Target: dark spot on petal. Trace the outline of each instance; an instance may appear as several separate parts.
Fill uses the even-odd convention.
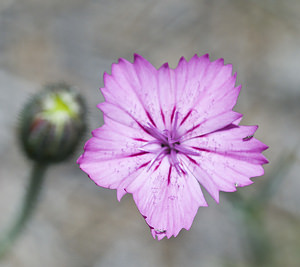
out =
[[[254,136],[255,135],[251,135],[246,137],[245,138],[244,136],[243,141],[247,141],[251,140]]]
[[[147,140],[140,138],[133,138],[133,140],[138,141],[145,142],[149,142]]]
[[[161,160],[154,169],[155,172],[159,167],[161,163]]]
[[[175,105],[172,111],[171,118],[170,119],[172,120],[170,120],[172,124],[173,121],[176,109],[176,107]]]
[[[143,151],[136,153],[135,153],[127,156],[130,157],[134,157],[143,155],[148,153],[150,152]]]
[[[190,110],[182,120],[180,124],[180,126],[183,124],[190,115],[192,112],[192,110]]]
[[[161,108],[161,114],[164,125],[165,123],[165,117],[163,112]]]
[[[232,129],[240,127],[234,124],[229,124],[229,125],[224,127],[224,128],[219,129],[213,132],[218,132]]]
[[[154,127],[156,127],[156,125],[153,119],[149,113],[150,112],[146,111],[146,114],[148,118]]]
[[[147,162],[146,162],[139,166],[139,170],[140,169],[146,166],[151,162],[149,161]]]
[[[165,68],[169,68],[169,66],[167,62],[165,63],[160,67]]]
[[[166,233],[166,230],[160,229],[154,229],[155,233],[158,234],[162,234]]]
[[[170,184],[171,176],[172,166],[169,167],[168,180],[168,186]]]
[[[212,152],[210,150],[202,148],[196,147],[191,147],[194,149],[199,151],[208,152]]]
[[[142,130],[144,130],[147,134],[151,135],[151,134],[147,128],[140,123],[141,122],[136,121],[136,122]]]
[[[185,155],[192,163],[199,166],[199,165],[194,159],[187,155]]]
[[[187,133],[191,132],[200,126],[200,124],[197,124],[197,125],[193,127],[186,132]]]

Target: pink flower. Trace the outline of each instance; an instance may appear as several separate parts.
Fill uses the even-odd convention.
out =
[[[189,230],[199,207],[207,205],[199,184],[203,186],[215,200],[219,203],[219,191],[231,192],[236,191],[236,187],[242,187],[253,183],[249,178],[265,174],[262,165],[269,161],[260,153],[268,147],[253,136],[258,126],[239,126],[242,115],[232,110],[237,100],[241,86],[235,87],[236,74],[232,75],[232,65],[224,65],[223,58],[210,63],[208,54],[200,57],[196,55],[188,62],[182,57],[176,69],[170,69],[166,62],[158,71],[147,61],[139,55],[135,55],[133,64],[122,58],[118,63],[112,65],[112,74],[104,74],[105,87],[101,89],[106,101],[98,106],[103,112],[105,122],[103,126],[93,131],[93,137],[86,142],[83,155],[77,160],[81,167],[98,186],[117,190],[118,201],[127,193],[131,193],[140,212],[144,217],[151,230],[153,237],[160,239],[177,235],[182,228]]]

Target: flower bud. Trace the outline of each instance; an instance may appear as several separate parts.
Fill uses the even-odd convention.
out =
[[[21,114],[20,126],[19,130],[21,142],[24,150],[28,157],[35,161],[46,163],[50,163],[61,162],[70,156],[75,149],[84,134],[86,127],[86,107],[83,99],[78,93],[74,92],[70,86],[61,82],[60,84],[50,84],[41,92],[36,94],[25,106]]]

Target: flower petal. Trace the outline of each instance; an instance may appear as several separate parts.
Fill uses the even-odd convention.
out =
[[[160,241],[165,236],[169,239],[172,235],[177,236],[179,232],[182,228],[189,229],[195,216],[199,206],[208,206],[204,198],[197,180],[191,174],[179,175],[175,168],[170,166],[168,159],[164,157],[158,166],[154,166],[149,172],[148,175],[139,175],[126,189],[127,192],[132,193],[135,201],[139,210],[144,217],[152,232],[155,239],[156,235]]]
[[[258,127],[256,126],[238,126],[234,125],[229,128],[224,128],[220,130],[187,140],[186,139],[185,145],[201,151],[202,150],[214,152],[218,153],[223,154],[229,157],[234,155],[239,156],[242,158],[246,155],[250,156],[248,160],[258,158],[263,160],[257,163],[260,164],[264,164],[268,162],[264,160],[264,156],[260,153],[268,148],[268,147],[260,141],[253,137],[254,134]]]
[[[182,57],[179,62],[178,65],[174,71],[175,75],[174,76],[174,90],[176,93],[176,108],[181,112],[184,117],[189,111],[193,105],[193,101],[198,98],[202,93],[204,89],[202,85],[202,79],[205,74],[207,69],[210,64],[209,58],[208,54],[199,57],[196,55],[188,62]]]
[[[134,62],[133,64],[139,80],[140,84],[140,89],[135,92],[139,97],[142,102],[147,113],[148,121],[150,123],[154,126],[161,128],[165,126],[160,112],[162,108],[159,102],[158,71],[154,68],[152,64],[139,55],[135,54],[134,58]]]
[[[190,109],[199,109],[199,111],[207,111],[207,105],[211,106],[217,103],[228,110],[232,108],[236,102],[239,90],[234,87],[236,79],[236,74],[232,76],[232,64],[224,65],[223,58],[210,63],[208,55],[206,55],[199,57],[196,54],[188,63],[183,57],[175,70],[175,88],[177,92],[177,104],[178,108],[184,115],[189,112]],[[231,104],[228,103],[230,98]],[[228,100],[224,99],[225,96]]]
[[[157,76],[157,70],[147,61],[138,55],[135,55],[135,60],[133,64],[124,59],[120,59],[118,64],[112,64],[112,75],[104,74],[104,80],[105,88],[100,88],[107,102],[113,104],[132,116],[136,120],[145,125],[151,123],[155,126],[162,126],[162,119],[160,113],[161,108],[158,101]],[[122,113],[116,113],[110,116],[117,117]]]
[[[207,118],[197,122],[198,118],[197,117],[196,112],[192,112],[192,113],[189,119],[188,117],[189,123],[185,124],[180,127],[180,132],[185,134],[184,135],[183,140],[187,140],[208,134],[221,129],[231,124],[235,121],[242,117],[242,114],[238,113],[234,111],[230,110],[230,111],[225,112],[212,117]]]
[[[160,69],[158,71],[158,94],[160,106],[160,110],[163,122],[164,122],[164,128],[170,130],[174,117],[174,113],[176,109],[176,92],[174,86],[174,72],[173,70],[169,68],[168,64],[167,63],[163,65],[162,65]]]
[[[185,163],[199,181],[217,202],[219,201],[218,191],[235,191],[235,186],[246,186],[253,182],[248,178],[259,176],[263,174],[263,169],[261,165],[268,162],[261,152],[268,147],[258,140],[252,137],[258,126],[239,126],[233,125],[219,131],[187,140],[184,143],[188,148],[198,152],[200,156],[189,156],[191,160],[185,160]]]
[[[118,189],[118,200],[125,194],[124,190],[126,186],[125,179],[128,183],[139,173],[141,169],[144,169],[154,156],[138,149],[143,144],[145,140],[141,138],[132,138],[131,135],[135,136],[139,136],[138,131],[119,124],[117,128],[120,132],[115,131],[110,128],[116,124],[114,121],[111,121],[100,128],[93,131],[94,137],[87,141],[83,155],[78,159],[78,163],[81,169],[86,172],[95,183],[100,186],[113,189]]]

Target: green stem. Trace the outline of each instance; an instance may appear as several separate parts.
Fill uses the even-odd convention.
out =
[[[248,261],[251,266],[271,266],[272,258],[272,248],[269,237],[266,231],[266,226],[265,226],[263,217],[264,215],[264,203],[257,203],[254,198],[248,199],[244,199],[239,193],[238,191],[233,194],[228,195],[229,199],[232,203],[236,217],[240,220],[241,229],[241,234],[247,242],[247,256],[249,257]]]
[[[255,206],[248,211],[244,210],[244,215],[245,235],[248,241],[249,247],[251,253],[249,258],[249,262],[251,262],[253,266],[272,266],[272,248],[271,244],[263,218],[263,208]]]
[[[2,259],[10,248],[15,240],[16,240],[18,236],[22,231],[26,223],[29,219],[31,215],[34,210],[41,188],[43,182],[45,177],[45,172],[47,168],[46,164],[36,162],[33,166],[31,174],[29,186],[24,198],[21,209],[11,227],[0,241],[0,259]]]

